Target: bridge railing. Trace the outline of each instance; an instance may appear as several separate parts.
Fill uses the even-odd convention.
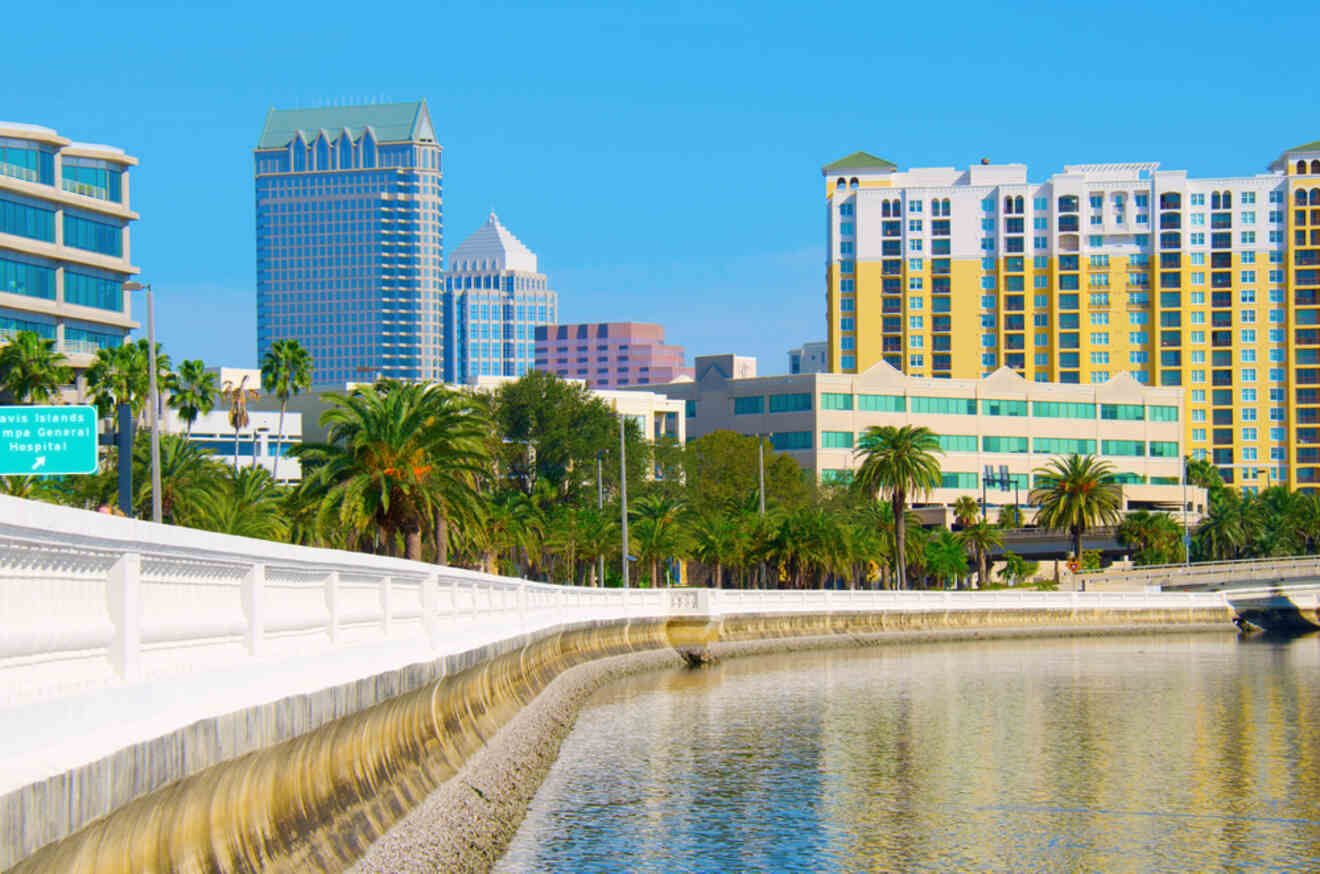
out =
[[[219,670],[230,666],[312,657],[366,644],[389,648],[398,667],[547,627],[579,621],[701,613],[999,609],[1168,606],[1205,598],[1126,592],[1106,593],[735,590],[603,589],[553,585],[388,557],[276,543],[138,521],[0,496],[0,706],[92,688]]]
[[[1248,583],[1265,584],[1320,577],[1320,555],[1305,555],[1286,557],[1236,560],[1232,561],[1142,566],[1119,570],[1082,571],[1076,575],[1077,580],[1088,588],[1116,584],[1133,586],[1138,585],[1169,587],[1211,587],[1238,586]]]

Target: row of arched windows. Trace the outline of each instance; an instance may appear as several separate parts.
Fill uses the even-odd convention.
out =
[[[1232,206],[1232,191],[1226,191],[1221,192],[1216,191],[1211,193],[1211,208],[1216,210],[1221,209],[1230,209]]]
[[[1024,199],[1022,196],[1010,197],[1006,196],[1004,199],[1004,214],[1024,214]]]
[[[1309,192],[1309,199],[1307,190],[1301,189],[1296,190],[1294,194],[1295,206],[1307,206],[1309,201],[1309,205],[1320,205],[1320,188],[1312,188]]]
[[[931,215],[948,217],[950,214],[951,202],[949,198],[932,199],[930,203],[931,209]]]
[[[836,189],[841,190],[847,188],[851,188],[855,189],[859,187],[859,180],[855,177],[851,178],[850,180],[843,177],[839,177],[836,182]]]
[[[1296,164],[1296,174],[1308,174],[1308,166],[1305,160],[1299,159]],[[1320,174],[1320,159],[1310,161],[1309,170],[1309,174]]]

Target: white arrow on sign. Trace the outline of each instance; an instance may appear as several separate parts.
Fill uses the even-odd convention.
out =
[[[46,460],[45,456],[38,456],[34,461],[32,468],[33,471],[37,470],[45,465]]]

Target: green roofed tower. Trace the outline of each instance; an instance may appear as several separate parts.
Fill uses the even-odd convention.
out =
[[[312,352],[316,384],[325,385],[384,377],[404,379],[452,379],[456,369],[455,315],[443,287],[442,156],[425,100],[412,102],[268,111],[254,154],[257,239],[258,355],[263,355],[277,339],[296,339]]]

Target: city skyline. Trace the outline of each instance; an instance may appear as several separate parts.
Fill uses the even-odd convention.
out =
[[[1052,169],[1077,160],[1157,160],[1203,177],[1260,169],[1260,155],[1315,136],[1294,106],[1317,61],[1272,52],[1279,31],[1311,22],[1313,14],[1256,16],[1245,10],[1123,6],[1088,24],[1088,52],[1078,52],[1069,26],[1032,3],[1000,11],[993,22],[956,8],[936,42],[915,37],[927,23],[920,11],[841,6],[827,16],[805,17],[771,6],[753,18],[734,8],[639,7],[631,10],[451,10],[422,19],[454,33],[499,32],[505,48],[495,62],[480,41],[455,40],[436,56],[377,51],[372,66],[344,62],[358,46],[400,40],[395,24],[367,19],[345,29],[339,14],[308,22],[280,8],[261,7],[260,29],[241,10],[218,19],[202,10],[107,15],[101,23],[104,39],[48,62],[40,47],[63,44],[58,17],[19,11],[15,25],[30,35],[0,58],[7,85],[5,119],[53,127],[81,140],[113,143],[140,158],[134,197],[143,219],[135,229],[136,259],[157,291],[161,337],[168,350],[225,363],[253,363],[256,351],[251,164],[255,122],[271,107],[428,98],[447,163],[445,200],[451,240],[475,231],[492,208],[536,251],[563,298],[562,321],[642,320],[661,323],[692,354],[731,350],[777,364],[788,347],[826,336],[820,294],[825,255],[820,235],[819,166],[860,148],[907,166],[964,166],[985,157]],[[1040,109],[1027,121],[1010,123],[1005,104],[967,82],[1020,82]],[[879,81],[919,63],[929,104],[904,89],[856,88],[845,83]],[[1204,122],[1235,106],[1254,120],[1227,138],[1205,143]],[[1029,15],[1033,39],[1011,52],[988,48]],[[1181,62],[1168,68],[1135,60],[1153,55],[1177,32]],[[928,52],[958,43],[976,47],[926,71]],[[880,32],[914,37],[839,42],[838,31]],[[1233,88],[1222,85],[1225,64],[1235,68]],[[683,52],[683,65],[667,63],[673,51]],[[261,57],[250,69],[233,58]],[[713,208],[711,190],[730,208]]]

